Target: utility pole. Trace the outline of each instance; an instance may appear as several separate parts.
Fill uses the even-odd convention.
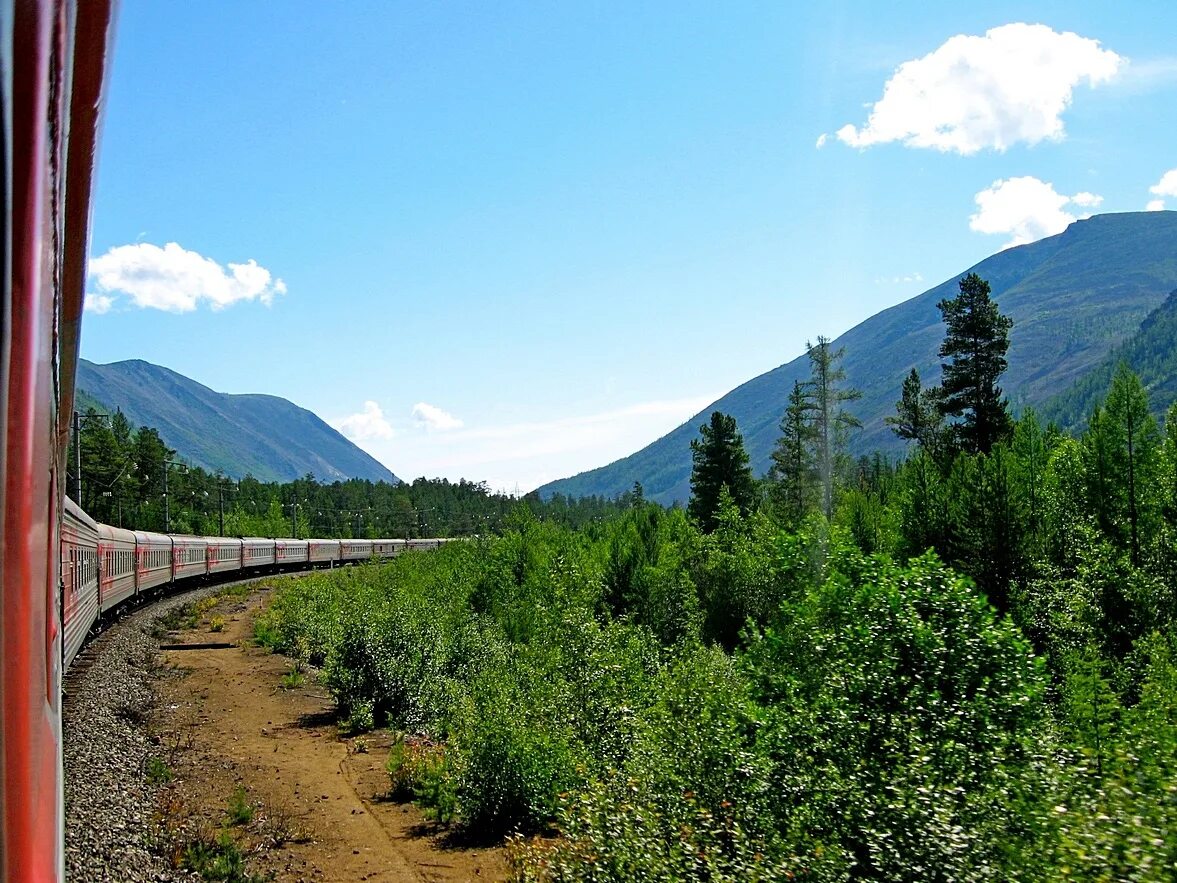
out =
[[[164,493],[165,511],[165,533],[170,533],[170,498],[168,490],[168,470],[170,466],[177,465],[183,467],[183,464],[176,461],[164,460],[163,465]]]

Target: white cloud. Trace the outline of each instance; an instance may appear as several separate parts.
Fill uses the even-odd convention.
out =
[[[369,400],[364,402],[363,411],[334,421],[331,424],[346,437],[354,441],[366,441],[380,439],[391,439],[395,434],[393,429],[386,419],[378,403],[374,401]]]
[[[1062,232],[1070,224],[1084,215],[1076,216],[1065,209],[1069,206],[1086,207],[1098,205],[1103,198],[1086,192],[1070,196],[1057,193],[1052,184],[1030,176],[997,180],[987,189],[976,194],[975,201],[979,210],[970,217],[970,230],[988,234],[1009,234],[1013,238],[1002,247],[1009,248]]]
[[[1177,197],[1177,167],[1166,172],[1157,184],[1149,188],[1149,192],[1157,196],[1164,196]]]
[[[873,105],[867,122],[861,129],[849,124],[836,131],[837,138],[850,146],[862,148],[898,140],[908,146],[971,154],[985,148],[1003,151],[1017,143],[1035,144],[1045,139],[1059,140],[1065,136],[1062,114],[1070,104],[1074,89],[1084,81],[1093,87],[1113,78],[1126,60],[1114,52],[1100,48],[1099,42],[1070,32],[1059,33],[1042,24],[1013,23],[988,30],[984,36],[956,35],[926,56],[902,63],[885,85],[882,98]]]
[[[424,402],[419,402],[412,408],[412,417],[419,425],[430,431],[446,431],[458,429],[463,426],[463,421],[455,417],[442,409]]]
[[[227,270],[215,261],[172,242],[161,248],[148,242],[112,247],[107,253],[90,261],[89,273],[102,294],[116,292],[128,295],[135,306],[179,313],[192,312],[204,301],[214,310],[220,310],[238,301],[259,300],[268,307],[276,295],[286,294],[287,288],[281,279],[274,279],[269,271],[251,259],[244,263],[227,263]]]
[[[821,133],[816,140],[815,147],[819,149],[823,148],[827,142],[829,136],[825,133]]]
[[[915,272],[904,275],[898,275],[890,277],[875,277],[875,284],[906,284],[922,282],[924,278],[920,272]]]
[[[1150,212],[1155,211],[1163,211],[1165,208],[1165,204],[1163,200],[1157,199],[1149,201],[1146,205],[1145,210]]]
[[[115,298],[111,296],[92,293],[86,293],[84,297],[83,310],[100,315],[108,312],[113,306]]]

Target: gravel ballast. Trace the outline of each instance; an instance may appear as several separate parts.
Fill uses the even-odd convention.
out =
[[[152,743],[146,726],[153,700],[152,673],[158,662],[158,638],[152,636],[157,621],[175,608],[220,591],[224,586],[207,586],[160,601],[119,620],[84,648],[66,675],[63,720],[66,879],[78,883],[100,881],[135,883],[200,880],[199,876],[171,868],[164,858],[149,849],[157,789],[147,781],[148,758],[160,755],[160,748]]]

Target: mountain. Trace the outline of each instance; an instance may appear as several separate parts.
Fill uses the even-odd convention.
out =
[[[236,478],[249,474],[262,481],[288,481],[312,472],[321,482],[357,478],[394,483],[400,480],[374,458],[362,451],[314,414],[280,397],[256,394],[234,395],[219,393],[169,369],[136,359],[99,366],[83,359],[78,362],[77,384],[80,402],[97,401],[107,410],[120,409],[133,424],[157,428],[163,440],[189,463]]]
[[[1173,290],[1161,305],[1147,315],[1136,333],[1112,350],[1086,375],[1065,391],[1047,401],[1042,408],[1042,417],[1068,430],[1084,428],[1096,404],[1106,397],[1117,365],[1123,361],[1138,375],[1149,393],[1150,404],[1155,415],[1162,420],[1170,406],[1177,400],[1177,290]]]
[[[1071,224],[1063,233],[998,253],[916,297],[870,317],[835,340],[834,348],[844,347],[847,382],[864,393],[850,408],[864,424],[851,443],[854,453],[897,450],[897,441],[883,421],[894,410],[903,377],[915,366],[927,384],[939,382],[938,350],[945,332],[936,303],[957,293],[957,282],[966,272],[975,272],[990,282],[994,299],[1014,323],[1003,386],[1015,408],[1041,404],[1070,387],[1138,329],[1143,319],[1177,286],[1177,212],[1144,212],[1100,215]],[[809,376],[808,358],[803,355],[736,388],[672,432],[625,459],[540,487],[540,495],[617,495],[641,480],[647,497],[665,503],[689,499],[690,443],[713,409],[735,416],[756,472],[766,472],[792,382]]]

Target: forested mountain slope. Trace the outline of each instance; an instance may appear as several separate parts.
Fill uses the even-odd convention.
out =
[[[847,382],[864,393],[850,408],[864,425],[851,442],[855,453],[896,448],[895,440],[883,420],[893,412],[903,378],[914,366],[931,385],[939,381],[938,349],[944,332],[936,302],[956,294],[958,279],[971,270],[989,281],[1001,311],[1014,319],[1007,373],[1001,383],[1016,410],[1026,405],[1039,406],[1076,383],[1136,331],[1145,317],[1177,286],[1177,212],[1144,212],[1100,215],[1073,224],[1061,234],[995,254],[916,297],[870,317],[835,340],[834,348],[844,347]],[[648,498],[665,503],[689,498],[690,444],[713,409],[735,416],[756,472],[766,471],[792,383],[809,375],[809,362],[805,354],[736,388],[677,429],[625,459],[539,488],[541,495],[617,495],[641,480]],[[813,328],[813,340],[824,330]]]
[[[397,483],[398,477],[311,412],[279,397],[266,395],[233,395],[218,393],[174,371],[137,359],[100,366],[82,359],[78,366],[79,401],[97,401],[108,409],[120,409],[133,424],[156,427],[164,441],[189,463],[236,478],[249,474],[262,481],[290,481],[312,472],[319,480],[330,481],[357,478]]]
[[[1177,398],[1177,290],[1173,290],[1161,305],[1147,316],[1136,333],[1114,349],[1086,375],[1067,390],[1046,402],[1042,408],[1043,419],[1053,421],[1063,428],[1072,430],[1083,428],[1096,404],[1106,395],[1118,364],[1123,361],[1138,375],[1148,392],[1153,412],[1160,420]]]

